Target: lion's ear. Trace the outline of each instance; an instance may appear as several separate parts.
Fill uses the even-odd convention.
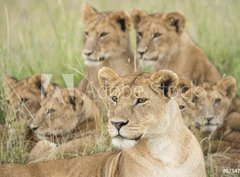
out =
[[[149,15],[145,12],[139,9],[133,9],[131,12],[131,18],[134,25],[134,28],[137,29],[139,24],[142,20],[148,16]]]
[[[6,88],[10,88],[14,85],[18,83],[18,80],[15,78],[11,76],[7,75],[5,75],[3,79],[4,81],[4,85]]]
[[[42,74],[36,74],[29,78],[29,84],[36,87],[36,88],[40,90],[43,89],[44,92],[46,88],[44,87],[49,84],[49,81],[48,77],[46,75]],[[48,84],[46,84],[47,82]]]
[[[109,93],[109,89],[110,89],[109,87],[111,83],[112,83],[118,79],[120,78],[118,74],[109,68],[108,67],[104,67],[100,69],[98,73],[98,79],[101,86],[105,88],[104,89]]]
[[[88,4],[86,3],[85,2],[82,6],[82,13],[83,19],[85,23],[90,19],[98,14],[98,11],[94,8]]]
[[[186,21],[184,16],[178,12],[174,12],[166,14],[165,18],[165,22],[168,26],[169,28],[174,30],[175,31],[177,32],[175,33],[181,34],[184,30]]]
[[[179,91],[180,89],[180,93],[185,93],[190,90],[193,86],[192,82],[189,80],[185,78],[179,78],[178,86],[177,87]]]
[[[178,83],[178,76],[173,72],[169,70],[161,70],[151,75],[150,79],[152,83],[152,86],[154,90],[160,89],[163,92],[164,96],[168,97],[168,98],[176,91]]]
[[[233,99],[236,96],[237,92],[237,83],[235,78],[230,76],[228,76],[224,78],[219,81],[217,85],[219,90],[224,92],[224,93],[229,99]]]
[[[131,26],[130,19],[130,18],[125,12],[121,11],[115,11],[117,12],[112,12],[109,17],[110,19],[113,23],[114,24],[118,26],[122,32],[129,31]]]
[[[72,106],[74,111],[76,110],[76,97],[74,96],[69,96],[69,102]]]

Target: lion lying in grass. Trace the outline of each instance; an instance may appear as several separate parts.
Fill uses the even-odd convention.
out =
[[[6,130],[5,133],[5,139],[11,139],[13,131],[17,136],[24,140],[22,143],[27,146],[27,151],[31,150],[34,145],[36,141],[36,137],[34,136],[33,132],[30,128],[30,126],[32,119],[36,113],[40,108],[41,96],[47,96],[48,93],[55,89],[55,84],[50,84],[48,78],[45,75],[37,74],[21,80],[19,80],[10,76],[5,76],[4,79],[4,84],[3,84],[5,91],[6,98],[5,99],[7,103],[5,111],[6,116],[5,125],[4,125]]]
[[[114,146],[122,148],[122,150],[114,152],[107,152],[92,156],[81,157],[68,160],[60,160],[34,164],[9,164],[0,166],[0,172],[3,177],[19,177],[19,175],[26,177],[38,177],[42,176],[59,177],[71,176],[92,177],[100,176],[104,177],[131,177],[135,176],[142,177],[156,177],[163,176],[186,177],[206,177],[204,162],[202,152],[199,143],[183,123],[179,109],[174,99],[169,97],[172,91],[171,87],[176,87],[178,80],[177,75],[170,71],[160,71],[151,75],[145,74],[133,74],[122,77],[108,68],[104,68],[99,71],[99,81],[105,88],[108,94],[110,107],[109,110],[109,116],[108,129]],[[130,89],[125,90],[126,86]]]
[[[40,74],[37,74],[30,77],[21,80],[17,80],[17,79],[10,76],[5,76],[4,79],[4,86],[6,94],[6,99],[9,103],[10,107],[11,107],[16,111],[16,115],[17,119],[24,119],[24,122],[25,120],[27,126],[30,124],[32,119],[34,115],[40,108],[41,96],[46,95],[47,90],[49,92],[55,88],[55,85],[51,84],[48,84],[48,80],[45,76]]]
[[[239,113],[235,112],[234,108],[234,104],[233,100],[235,99],[237,91],[237,87],[235,78],[229,76],[220,80],[217,84],[213,83],[205,83],[200,87],[204,88],[198,93],[199,94],[194,96],[193,101],[195,105],[195,120],[194,120],[196,127],[201,131],[202,138],[207,137],[211,137],[211,152],[221,151],[223,152],[229,148],[234,149],[240,149],[240,131],[233,128],[238,124],[236,123],[240,124],[237,120],[239,119],[240,115]],[[236,120],[234,126],[229,123],[229,113],[231,116],[231,121]]]
[[[182,92],[178,94],[177,101],[182,112],[184,122],[192,131],[194,128],[194,132],[200,142],[203,138],[210,137],[213,139],[218,139],[223,141],[214,143],[212,147],[212,152],[220,151],[224,151],[231,147],[239,149],[240,145],[238,142],[240,141],[240,133],[239,129],[240,121],[239,122],[240,115],[237,109],[237,103],[238,98],[236,98],[237,88],[236,81],[233,77],[229,76],[221,79],[217,84],[213,83],[205,82],[199,86],[195,86],[191,84],[191,82],[185,79],[180,79],[179,86],[178,86],[181,91]]]
[[[53,93],[49,93],[41,102],[41,107],[34,117],[32,122],[31,127],[34,131],[38,137],[38,138],[42,140],[46,139],[51,140],[51,136],[60,137],[68,137],[69,139],[73,138],[71,134],[75,134],[75,136],[78,131],[80,133],[85,131],[98,129],[101,121],[98,109],[89,97],[82,93],[76,88],[65,88],[61,89],[57,87]]]
[[[89,97],[82,93],[76,88],[71,89],[69,88],[59,88],[57,86],[53,93],[48,93],[48,96],[44,97],[41,103],[41,107],[34,118],[31,127],[34,131],[39,140],[48,140],[46,141],[41,141],[37,143],[30,153],[28,161],[43,161],[56,158],[63,157],[67,155],[71,156],[79,154],[92,150],[96,144],[99,133],[101,119],[99,113],[98,109]]]
[[[181,78],[179,79],[177,99],[176,99],[179,105],[185,125],[189,127],[192,132],[197,138],[202,145],[206,159],[207,174],[209,174],[218,177],[223,175],[223,169],[238,169],[240,166],[239,160],[240,156],[240,132],[239,128],[240,126],[239,99],[236,95],[237,89],[236,80],[232,77],[229,76],[221,79],[217,84],[213,83],[208,83],[206,82],[198,86],[193,85],[189,80]]]

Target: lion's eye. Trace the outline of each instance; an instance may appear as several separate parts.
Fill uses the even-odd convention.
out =
[[[88,36],[89,33],[87,31],[84,32],[86,37],[87,36]]]
[[[214,102],[214,104],[218,104],[221,103],[221,98],[216,98]]]
[[[55,109],[48,109],[47,112],[47,114],[50,114],[56,111]]]
[[[113,102],[117,102],[118,101],[118,97],[116,96],[112,96],[111,98]]]
[[[154,33],[153,35],[153,39],[156,38],[160,37],[162,34],[160,33]]]
[[[21,103],[25,103],[24,104],[28,102],[29,100],[29,98],[21,98]]]
[[[138,98],[136,104],[136,105],[141,104],[147,101],[149,99],[145,98]]]
[[[186,109],[185,108],[185,106],[183,105],[179,105],[179,109],[182,110]]]
[[[107,36],[109,33],[105,32],[102,32],[102,34],[101,32],[99,36],[101,37],[99,38]]]
[[[139,37],[143,37],[143,33],[141,32],[137,32],[137,34]]]

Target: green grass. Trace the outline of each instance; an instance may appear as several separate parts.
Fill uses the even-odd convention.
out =
[[[68,73],[75,73],[75,83],[77,86],[81,78],[72,68],[81,69],[82,60],[81,58],[82,40],[81,1],[65,0],[52,1],[48,0],[39,1],[35,0],[32,1],[28,0],[20,1],[14,0],[0,0],[0,65],[1,75],[6,73],[21,78],[37,73],[49,73],[54,74],[56,82],[62,84],[61,74]],[[116,1],[99,0],[92,0],[88,2],[100,10],[110,10],[123,9],[128,12],[135,7],[144,9],[149,12],[162,11],[160,12],[178,11],[182,12],[186,17],[187,21],[187,30],[190,35],[205,51],[207,55],[211,60],[223,74],[235,76],[240,81],[240,52],[239,48],[240,38],[238,34],[240,30],[240,23],[238,23],[240,16],[240,2],[235,0],[223,1],[218,0],[214,1],[202,0],[204,1],[196,1],[186,0],[182,1],[172,0],[165,1],[153,0],[148,2],[137,0],[127,1],[123,1],[116,6]],[[134,32],[132,32],[132,45],[135,46],[135,39]]]
[[[81,19],[81,5],[83,1],[69,0],[20,0],[0,0],[0,78],[5,74],[10,74],[20,79],[36,73],[54,74],[54,82],[63,86],[62,74],[75,74],[75,85],[77,86],[82,77],[74,69],[82,71],[83,66],[81,57],[83,25]],[[192,38],[203,48],[209,58],[217,67],[223,75],[231,75],[237,78],[238,82],[240,81],[240,37],[239,33],[240,29],[240,1],[232,0],[217,0],[213,1],[205,0],[198,1],[188,0],[178,1],[180,0],[154,0],[150,1],[136,0],[127,1],[127,0],[120,1],[98,0],[90,0],[87,2],[100,10],[111,10],[122,9],[128,12],[133,8],[140,8],[150,12],[155,12],[159,11],[163,12],[178,11],[182,12],[185,16],[187,20],[187,31]],[[3,112],[5,104],[1,100],[0,111],[0,123],[7,114]],[[135,46],[135,38],[134,31],[131,31],[131,38],[133,49]],[[0,91],[2,96],[2,83],[0,83]],[[12,160],[21,161],[19,159]],[[240,88],[237,92],[240,93]]]

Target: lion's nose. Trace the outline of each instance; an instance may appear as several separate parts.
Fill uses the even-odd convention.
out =
[[[93,52],[93,50],[85,49],[84,48],[83,52],[86,56],[90,56]]]
[[[111,121],[111,124],[118,130],[120,130],[123,126],[127,125],[129,121]]]
[[[208,116],[210,117],[205,117],[205,119],[209,122],[215,117],[212,116]]]
[[[137,49],[138,54],[142,57],[147,51],[148,50],[146,46],[145,48],[138,48],[138,51]]]

